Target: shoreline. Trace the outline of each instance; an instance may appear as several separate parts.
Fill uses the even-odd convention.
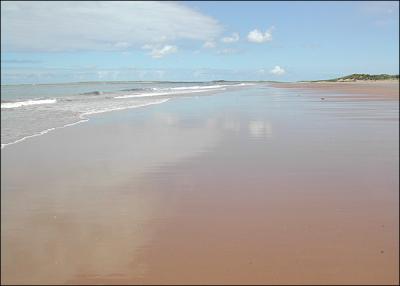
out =
[[[61,129],[79,124],[86,122],[90,120],[91,119],[86,117],[95,114],[105,113],[119,111],[128,109],[132,109],[144,107],[156,104],[161,104],[166,102],[170,100],[170,98],[166,98],[156,102],[151,102],[139,105],[127,107],[113,109],[107,110],[102,110],[93,112],[89,112],[83,113],[79,115],[79,120],[76,122],[70,123],[62,126],[56,127],[54,127],[41,131],[38,133],[23,137],[13,142],[7,143],[2,143],[1,146],[1,150],[2,150],[7,146],[16,144],[24,141],[27,139],[39,136],[44,135],[52,131]]]
[[[271,84],[272,87],[313,91],[323,92],[328,97],[336,98],[332,93],[344,94],[339,98],[358,100],[380,100],[399,101],[399,81],[377,81],[373,82],[367,81],[359,81],[357,82],[308,82],[286,83],[275,83]]]
[[[147,92],[129,94],[131,93],[116,93],[110,98],[116,102],[119,102],[122,106],[104,106],[103,108],[91,109],[83,111],[77,111],[74,116],[75,121],[69,119],[70,123],[65,123],[62,125],[56,125],[52,124],[29,134],[19,138],[12,138],[12,142],[7,136],[4,136],[8,142],[1,144],[1,149],[5,148],[6,146],[16,144],[32,137],[43,135],[51,131],[78,124],[88,120],[88,116],[94,114],[118,111],[128,109],[132,109],[140,107],[144,107],[150,105],[163,103],[171,99],[182,97],[199,96],[207,96],[223,92],[230,90],[241,89],[250,87],[254,87],[254,84],[246,83],[241,83],[234,85],[222,85],[178,87],[163,88],[167,90],[160,92],[153,91],[160,88],[155,88],[152,92],[146,91]],[[30,100],[2,103],[7,106],[2,107],[3,112],[13,112],[18,110],[26,105],[30,108],[34,105],[40,108],[49,103],[51,103],[56,111],[65,111],[62,107],[58,107],[58,104],[63,104],[63,99],[58,103],[56,99],[45,99],[43,100]],[[2,116],[2,123],[8,123],[6,118],[4,121]],[[133,100],[125,104],[126,100]],[[135,100],[143,101],[145,102],[135,102]],[[110,100],[110,105],[114,104]],[[79,98],[75,101],[78,102]]]

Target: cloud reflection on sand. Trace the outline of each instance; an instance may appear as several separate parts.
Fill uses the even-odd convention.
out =
[[[270,122],[269,121],[253,120],[255,121],[250,121],[248,125],[249,133],[252,138],[271,138],[272,136],[272,126]]]

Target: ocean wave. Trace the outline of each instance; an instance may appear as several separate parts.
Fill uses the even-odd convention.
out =
[[[241,83],[237,84],[225,84],[209,85],[205,85],[185,86],[181,87],[161,88],[152,88],[152,90],[160,91],[161,90],[210,90],[222,88],[233,87],[238,87],[243,86],[254,85],[251,83]]]
[[[51,104],[56,103],[57,100],[55,99],[43,99],[39,100],[31,100],[15,102],[2,102],[1,105],[1,109],[16,108],[24,106],[36,105],[47,104]]]
[[[169,89],[172,90],[200,90],[207,89],[205,90],[212,89],[217,89],[225,87],[231,87],[236,85],[211,85],[209,86],[197,86],[179,87],[174,87]]]
[[[146,92],[148,93],[144,93],[132,94],[124,95],[113,97],[116,99],[132,98],[137,97],[145,97],[158,96],[167,95],[171,95],[171,92]]]
[[[89,92],[81,93],[81,95],[101,95],[104,93],[101,91],[93,91]]]
[[[168,96],[175,95],[186,94],[191,93],[195,93],[211,91],[221,91],[226,89],[224,88],[215,88],[211,90],[210,89],[204,90],[188,90],[190,89],[180,91],[176,91],[169,89],[165,91],[161,92],[152,92],[133,94],[124,95],[113,97],[116,99],[136,98],[137,97],[150,97],[159,96],[170,95]]]
[[[146,88],[132,88],[128,89],[123,89],[120,91],[135,91],[146,90]]]
[[[199,86],[178,87],[169,88],[172,90],[190,90],[207,89],[216,89],[228,87],[234,87],[252,85],[249,83],[242,83],[238,84],[233,84],[217,85]]]
[[[213,85],[205,85],[185,86],[181,87],[161,88],[152,88],[152,90],[157,91],[172,90],[170,91],[177,90],[203,90],[216,89],[228,87],[234,87],[241,86],[250,85],[250,83],[239,83],[241,84],[237,84]]]

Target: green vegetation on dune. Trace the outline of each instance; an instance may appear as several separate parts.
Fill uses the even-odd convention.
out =
[[[335,79],[338,80],[390,80],[399,79],[399,75],[377,74],[379,75],[361,74],[353,74],[343,77]]]
[[[344,82],[351,81],[366,81],[371,80],[375,81],[380,80],[399,80],[399,75],[377,74],[379,75],[363,74],[352,74],[350,75],[333,79],[312,81],[313,82],[339,82],[346,81]]]

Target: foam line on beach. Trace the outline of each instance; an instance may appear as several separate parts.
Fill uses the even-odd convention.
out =
[[[131,94],[113,97],[116,99],[136,98],[141,97],[148,97],[161,96],[168,95],[170,96],[184,94],[197,93],[201,92],[218,91],[222,91],[226,89],[224,88],[213,88],[215,89],[197,90],[187,90],[179,91],[177,92],[170,89],[168,90],[170,91],[160,92],[143,93],[135,94]]]
[[[214,91],[222,91],[229,87],[238,87],[252,85],[251,83],[242,83],[238,84],[224,85],[194,86],[177,87],[167,88],[152,88],[152,90],[156,92],[150,92],[131,94],[122,95],[114,97],[116,99],[137,98],[140,97],[151,97],[156,96],[173,95],[177,95],[194,93]]]
[[[219,85],[201,86],[195,86],[181,87],[177,87],[169,88],[172,90],[194,90],[211,89],[216,89],[228,87],[236,87],[241,86],[252,85],[248,83],[239,83],[241,84],[223,85]]]
[[[57,102],[57,100],[55,99],[43,99],[39,100],[31,100],[15,102],[5,102],[1,103],[1,109],[16,108],[24,106],[36,105],[47,104],[53,104]]]
[[[82,116],[84,116],[101,113],[109,112],[113,111],[129,109],[134,108],[142,107],[150,105],[159,104],[163,103],[169,100],[169,98],[167,98],[155,102],[151,102],[137,105],[120,107],[103,109],[90,111],[83,113]]]
[[[168,98],[153,102],[151,102],[133,106],[130,106],[118,108],[113,108],[101,110],[95,110],[83,113],[79,115],[80,120],[76,122],[63,125],[63,126],[58,127],[54,127],[44,130],[32,135],[26,136],[13,142],[1,144],[1,149],[5,148],[7,146],[22,142],[26,140],[27,139],[43,135],[57,129],[60,129],[76,125],[85,122],[89,121],[89,119],[84,117],[86,116],[94,114],[102,113],[120,110],[135,108],[143,107],[156,104],[160,104],[168,101],[170,99]]]
[[[59,127],[55,127],[44,130],[32,135],[26,136],[13,142],[2,144],[1,145],[1,149],[2,149],[6,146],[15,144],[26,140],[27,139],[34,137],[40,136],[45,134],[49,132],[54,130],[63,128],[71,126],[82,123],[88,121],[88,119],[83,119],[76,122],[67,124]]]

